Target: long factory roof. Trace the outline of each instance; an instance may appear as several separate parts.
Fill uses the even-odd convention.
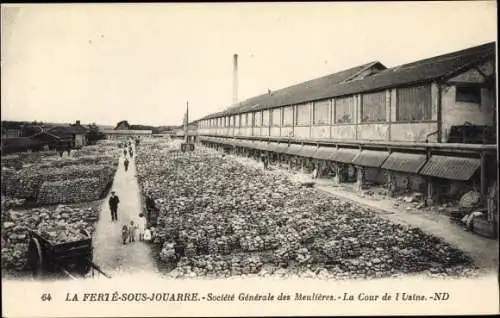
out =
[[[495,55],[496,42],[490,42],[485,44],[450,53],[405,64],[390,68],[386,68],[383,64],[377,61],[369,63],[318,78],[244,100],[236,106],[231,107],[221,112],[210,114],[195,121],[261,110],[319,100],[381,90],[388,88],[421,83],[448,77],[468,68],[471,66]]]

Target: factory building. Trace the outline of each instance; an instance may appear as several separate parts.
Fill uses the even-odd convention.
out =
[[[303,169],[318,168],[323,176],[330,176],[340,183],[351,182],[362,188],[374,185],[382,185],[389,189],[390,194],[413,191],[426,193],[428,203],[454,197],[472,189],[480,193],[482,202],[486,205],[489,190],[496,184],[497,165],[496,146],[496,87],[495,42],[390,68],[377,61],[250,98],[219,113],[209,115],[196,121],[198,141],[247,155],[257,155],[265,151],[276,164]]]

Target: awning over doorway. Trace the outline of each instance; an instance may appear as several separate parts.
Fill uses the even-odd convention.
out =
[[[271,142],[273,143],[269,143],[269,147],[270,151],[272,151],[280,153],[286,153],[286,152],[288,148],[288,144],[286,143],[279,143]]]
[[[427,160],[425,154],[419,154],[396,152],[392,152],[383,164],[381,168],[389,170],[410,173],[418,173]]]
[[[360,166],[371,167],[377,168],[381,167],[385,160],[389,157],[389,153],[386,151],[384,151],[362,150],[359,154],[353,161],[353,164]]]
[[[336,148],[332,147],[321,147],[313,154],[313,158],[321,160],[330,160],[333,154],[336,150]]]
[[[352,162],[360,152],[358,149],[341,148],[332,154],[331,159],[333,161],[351,164]]]
[[[290,145],[287,150],[286,154],[289,155],[298,155],[302,147],[302,145],[294,144],[290,144]]]
[[[480,159],[476,158],[452,157],[448,156],[432,155],[419,173],[423,175],[447,179],[466,181],[471,178],[480,166]]]
[[[304,157],[307,157],[312,158],[314,154],[317,150],[317,147],[315,146],[308,145],[304,145],[300,150],[297,155]]]

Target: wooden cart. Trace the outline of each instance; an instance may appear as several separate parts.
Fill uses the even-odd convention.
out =
[[[93,263],[93,251],[91,235],[86,231],[82,229],[82,233],[86,238],[78,241],[66,242],[58,244],[54,244],[35,231],[29,231],[29,239],[27,263],[32,272],[34,277],[41,278],[45,276],[52,275],[63,274],[70,278],[74,279],[78,276],[85,277],[89,276],[90,273],[93,278],[96,271],[106,277],[111,278],[108,274],[104,273],[97,265]]]

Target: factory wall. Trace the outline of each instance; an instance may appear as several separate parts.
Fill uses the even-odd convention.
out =
[[[442,142],[446,142],[451,127],[455,125],[463,125],[467,122],[474,125],[494,125],[494,111],[495,103],[492,90],[485,88],[478,89],[478,99],[473,101],[474,97],[471,97],[469,101],[463,101],[457,100],[457,89],[460,90],[456,85],[443,85],[442,90],[442,122],[443,136]]]

